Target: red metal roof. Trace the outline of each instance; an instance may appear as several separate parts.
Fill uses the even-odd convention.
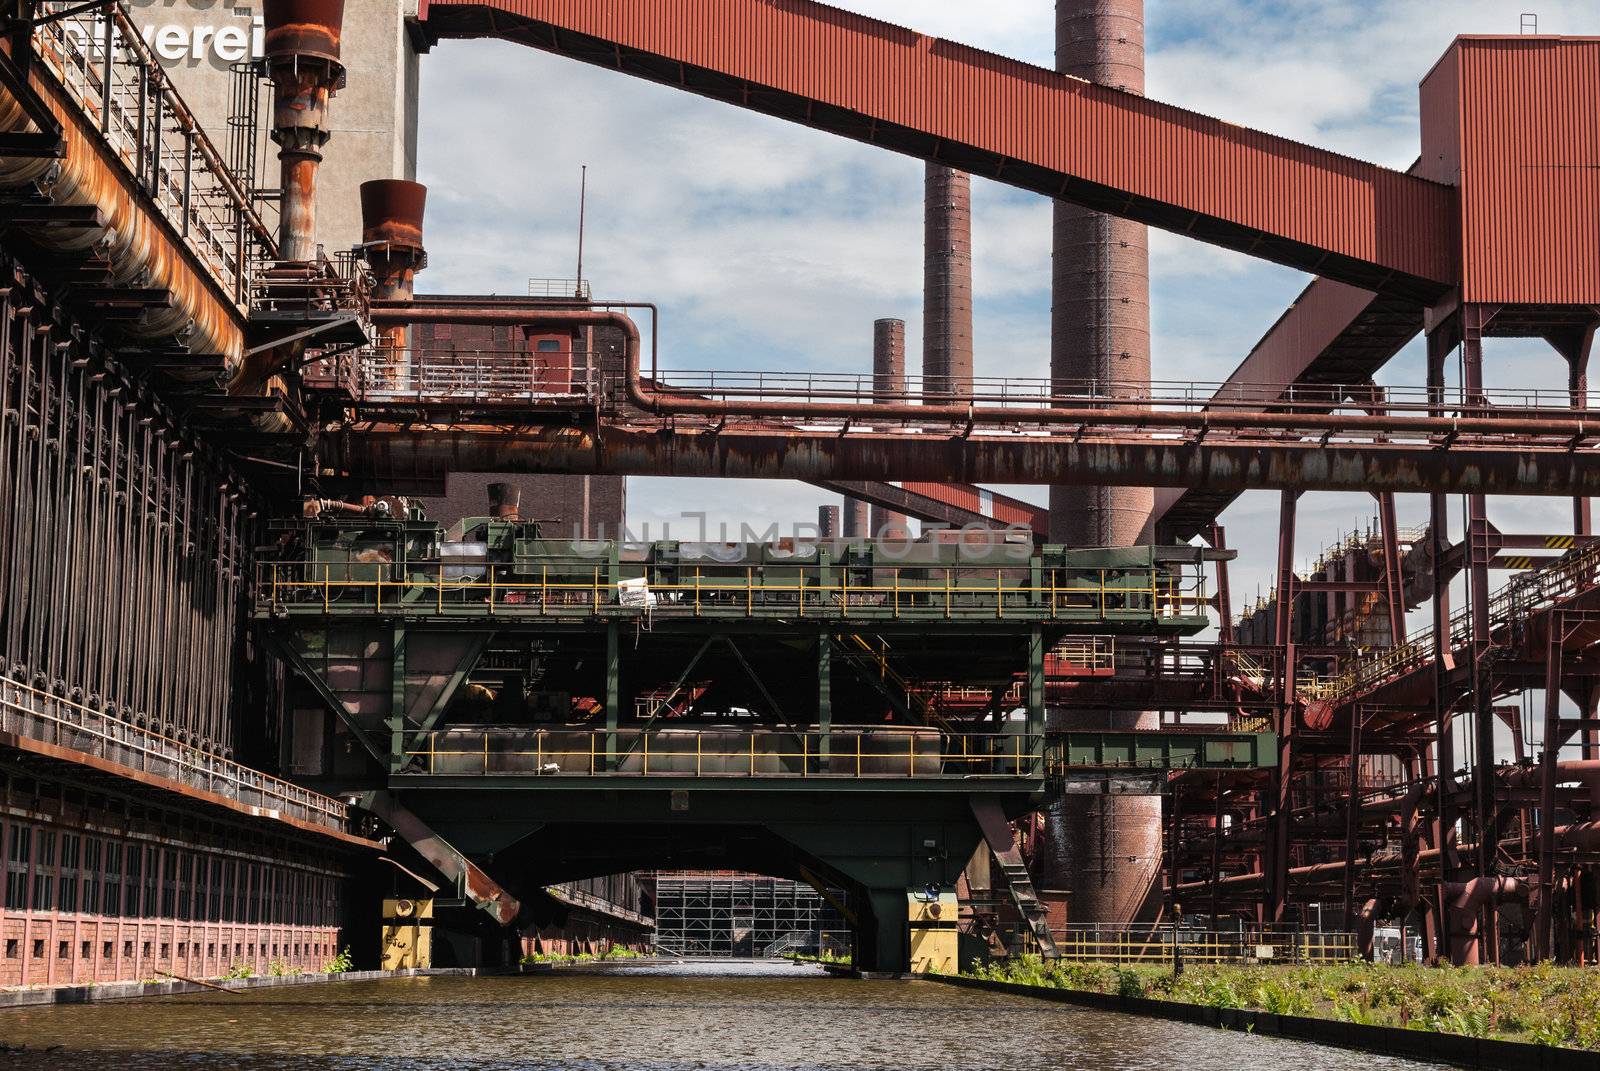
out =
[[[1159,226],[1357,285],[1434,300],[1457,276],[1451,235],[1457,210],[1454,191],[1440,184],[805,0],[424,0],[420,15],[433,37],[500,37],[634,74]]]

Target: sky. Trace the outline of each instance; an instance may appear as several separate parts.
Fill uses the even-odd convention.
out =
[[[922,162],[597,68],[501,42],[453,41],[439,44],[423,61],[418,178],[429,186],[429,268],[418,286],[430,292],[523,293],[529,277],[571,277],[575,269],[579,167],[589,165],[584,273],[598,297],[659,302],[663,369],[869,370],[873,319],[902,317],[913,367],[921,351]],[[1600,34],[1600,7],[1591,0],[1388,0],[1146,0],[1148,96],[1402,170],[1418,155],[1417,83],[1457,33],[1518,33],[1522,12],[1534,11],[1540,33]],[[1186,381],[1223,380],[1308,281],[1306,275],[1165,233],[1151,233],[1153,377]],[[1042,377],[1048,368],[1050,206],[1045,198],[973,179],[976,375]],[[629,482],[629,529],[695,537],[679,514],[689,503],[717,526],[810,524],[828,495],[802,484],[773,481],[635,479]],[[840,6],[1026,61],[1052,66],[1052,0],[838,0]],[[1222,516],[1232,544],[1242,552],[1232,576],[1236,609],[1270,586],[1279,513],[1276,492],[1248,492]],[[1321,493],[1302,497],[1295,552],[1302,566],[1344,533],[1368,527],[1376,511],[1368,496]],[[1564,386],[1564,369],[1542,343],[1492,340],[1486,347],[1487,385]],[[1567,501],[1496,499],[1490,517],[1512,531],[1565,531],[1571,520]],[[1385,368],[1380,383],[1422,383],[1419,343]],[[1401,524],[1421,524],[1427,509],[1422,496],[1401,496]],[[1044,488],[1005,489],[1042,503]]]

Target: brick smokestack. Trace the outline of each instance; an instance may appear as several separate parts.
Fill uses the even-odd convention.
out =
[[[840,507],[836,505],[821,505],[818,509],[818,534],[820,539],[836,539],[840,537]]]
[[[923,390],[926,397],[962,397],[971,393],[973,370],[972,269],[970,175],[933,163],[926,164],[923,353]]]
[[[1148,384],[1150,373],[1147,229],[1143,226],[1057,201],[1053,210],[1051,376],[1070,390],[1080,382]],[[1161,802],[1157,796],[1077,795],[1049,806],[1035,866],[1037,884],[1043,889],[1069,891],[1073,922],[1118,924],[1150,916],[1158,897],[1161,848]],[[1145,86],[1143,0],[1057,0],[1056,23],[1057,69],[1065,73],[1141,95]],[[1148,541],[1153,502],[1152,489],[1123,487],[1052,487],[1050,494],[1050,540],[1080,547],[1126,546]],[[1096,711],[1074,708],[1046,712],[1051,729],[1123,729],[1159,727],[1154,713]]]
[[[1057,201],[1053,210],[1051,374],[1056,381],[1147,384],[1150,377],[1149,287],[1147,230],[1145,226]],[[1056,0],[1056,54],[1058,71],[1141,95],[1144,90],[1144,33],[1143,0]],[[1051,540],[1077,546],[1125,546],[1147,541],[1154,494],[1148,487],[1053,487],[1050,494]]]
[[[903,320],[887,318],[874,321],[873,368],[873,384],[874,400],[881,403],[903,402],[906,388],[905,343],[905,324]],[[874,538],[902,540],[910,537],[906,515],[873,505],[870,516],[871,532]]]
[[[843,498],[842,535],[844,539],[865,539],[870,537],[869,508],[867,503],[850,497]]]

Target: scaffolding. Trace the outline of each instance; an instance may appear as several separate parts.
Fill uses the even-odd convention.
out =
[[[846,955],[850,949],[848,926],[840,914],[816,889],[802,882],[735,872],[663,872],[652,876],[655,893],[656,944],[660,952],[683,957],[729,959],[775,958],[789,953]]]

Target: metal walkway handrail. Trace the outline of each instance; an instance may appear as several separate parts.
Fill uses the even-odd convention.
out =
[[[138,772],[176,781],[188,788],[220,796],[256,810],[263,817],[276,818],[285,816],[339,833],[347,831],[348,809],[342,802],[139,727],[122,720],[5,677],[0,677],[0,730],[104,760]]]

